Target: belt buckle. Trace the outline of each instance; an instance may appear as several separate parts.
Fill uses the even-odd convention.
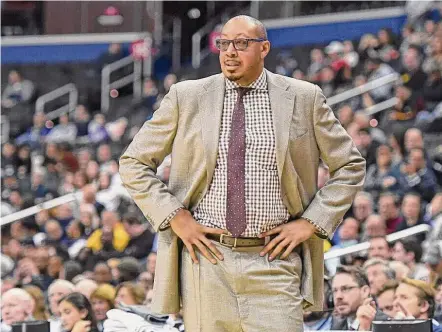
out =
[[[237,246],[237,239],[235,236],[234,240],[234,244],[232,245],[230,245],[224,242],[223,240],[226,235],[227,234],[221,234],[220,237],[220,241],[219,241],[221,245],[222,245],[229,248],[236,248]]]

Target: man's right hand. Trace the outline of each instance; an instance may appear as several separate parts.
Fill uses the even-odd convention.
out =
[[[200,250],[200,251],[211,263],[216,264],[217,262],[215,258],[209,251],[208,248],[218,259],[223,260],[223,257],[216,247],[204,234],[226,234],[224,230],[207,227],[201,225],[194,219],[189,211],[182,209],[174,216],[170,222],[170,226],[177,236],[182,240],[189,252],[194,263],[198,264],[198,260],[196,255],[194,246]]]

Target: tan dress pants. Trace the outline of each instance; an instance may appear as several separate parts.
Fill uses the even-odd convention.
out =
[[[199,264],[194,264],[187,249],[183,248],[181,275],[185,332],[303,332],[302,298],[300,294],[300,277],[302,273],[302,265],[300,256],[296,250],[290,254],[287,259],[282,260],[277,257],[272,262],[268,262],[268,256],[260,257],[259,253],[263,247],[255,247],[251,249],[231,249],[214,242],[217,247],[224,256],[224,260],[214,265],[197,251]]]

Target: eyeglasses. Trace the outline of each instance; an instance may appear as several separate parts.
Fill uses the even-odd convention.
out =
[[[344,286],[337,288],[333,288],[332,291],[333,294],[335,294],[339,291],[340,291],[344,294],[349,293],[352,289],[359,288],[361,288],[358,286]]]
[[[233,43],[235,50],[239,51],[243,51],[247,49],[249,42],[260,42],[265,41],[268,39],[258,38],[238,38],[240,39],[235,39],[231,40],[227,39],[217,39],[216,41],[216,45],[217,49],[224,52],[228,50],[230,44]]]

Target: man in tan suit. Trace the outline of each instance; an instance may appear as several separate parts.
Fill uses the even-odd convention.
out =
[[[221,332],[302,331],[302,309],[322,310],[323,292],[323,238],[331,236],[350,206],[355,195],[362,185],[365,173],[365,161],[328,106],[320,89],[313,84],[274,74],[264,69],[264,59],[271,48],[265,29],[259,21],[246,16],[238,16],[227,22],[217,43],[222,73],[199,80],[180,82],[171,87],[152,119],[144,124],[120,160],[120,172],[125,185],[140,208],[159,234],[157,263],[154,286],[153,311],[160,313],[176,313],[183,307],[186,331]],[[158,166],[169,153],[172,160],[168,187],[155,176]],[[322,189],[317,190],[317,177],[320,158],[329,167],[331,178]]]

